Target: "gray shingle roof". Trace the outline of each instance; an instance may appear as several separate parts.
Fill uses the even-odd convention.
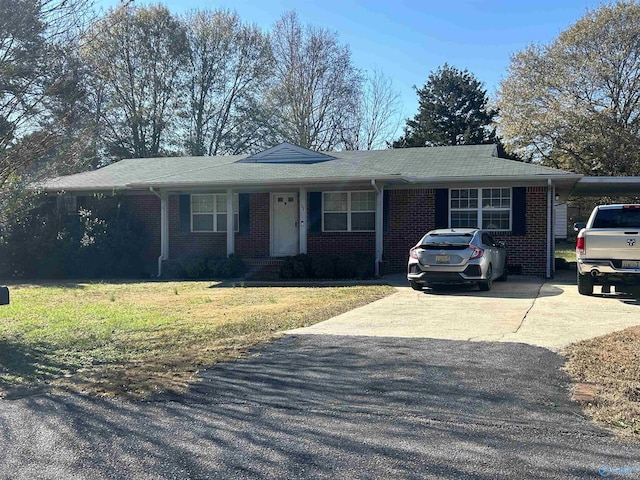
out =
[[[109,166],[93,171],[51,179],[41,185],[47,191],[87,191],[133,189],[193,187],[208,187],[238,185],[273,185],[287,183],[306,183],[340,181],[368,181],[372,179],[410,183],[422,183],[471,179],[478,181],[500,178],[529,180],[550,178],[555,179],[576,180],[581,176],[560,170],[494,157],[495,146],[491,145],[473,145],[465,146],[395,149],[371,151],[324,152],[336,158],[318,163],[292,163],[289,150],[286,163],[278,163],[272,152],[269,157],[269,163],[248,163],[239,161],[245,159],[247,155],[208,157],[177,157],[122,160]]]

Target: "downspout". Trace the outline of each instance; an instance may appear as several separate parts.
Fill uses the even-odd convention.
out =
[[[165,206],[163,197],[159,193],[155,191],[153,187],[149,187],[151,193],[152,193],[160,199],[161,203],[161,250],[160,255],[157,260],[157,270],[158,268],[157,278],[161,277],[162,271],[162,261],[167,259],[164,256],[164,250],[163,252],[164,246],[162,241],[163,237],[162,228],[163,230],[162,221],[162,207]]]
[[[547,239],[546,272],[546,278],[549,279],[551,278],[551,271],[552,231],[552,211],[554,199],[552,196],[553,191],[552,188],[552,182],[550,178],[548,178],[547,193]]]
[[[383,197],[383,188],[380,188],[376,183],[375,179],[371,179],[371,184],[376,192],[376,205],[375,228],[375,249],[376,253],[375,266],[375,275],[377,278],[380,274],[380,265],[382,261],[383,251],[383,210],[384,206]]]

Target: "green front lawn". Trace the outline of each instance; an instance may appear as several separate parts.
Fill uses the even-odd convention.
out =
[[[253,345],[273,338],[284,330],[313,324],[390,294],[394,289],[386,286],[259,288],[226,287],[212,282],[145,282],[141,283],[78,283],[19,285],[11,286],[11,305],[0,307],[0,396],[22,388],[53,387],[109,396],[121,394],[138,397],[161,391],[183,391],[201,367],[237,357]]]

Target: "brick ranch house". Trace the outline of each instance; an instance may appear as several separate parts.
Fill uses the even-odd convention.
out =
[[[499,158],[495,145],[484,145],[331,152],[316,152],[285,143],[253,155],[202,157],[127,159],[97,170],[53,179],[42,185],[44,191],[63,194],[78,205],[90,204],[95,194],[118,195],[131,207],[146,228],[149,240],[145,258],[150,273],[160,273],[163,261],[189,254],[239,254],[253,268],[277,264],[280,257],[306,253],[368,253],[376,258],[376,273],[401,272],[406,268],[408,251],[429,229],[452,227],[480,227],[490,229],[495,237],[507,242],[510,269],[517,273],[550,277],[554,271],[553,208],[556,195],[567,195],[582,176],[556,169]]]

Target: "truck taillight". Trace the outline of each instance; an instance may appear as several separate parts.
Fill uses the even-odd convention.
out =
[[[417,259],[418,259],[417,253],[416,251],[417,247],[414,247],[410,249],[410,254],[409,252],[410,258]]]
[[[585,238],[583,237],[579,237],[577,238],[576,247],[576,253],[579,255],[584,255],[585,253]]]

